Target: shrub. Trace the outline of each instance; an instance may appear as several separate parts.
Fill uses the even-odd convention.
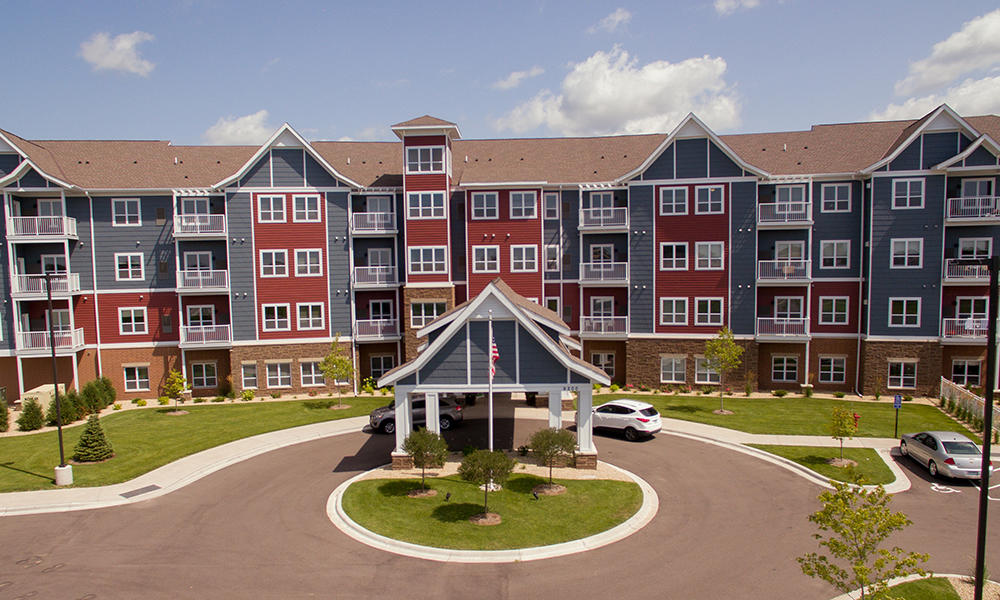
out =
[[[881,393],[884,384],[881,376],[876,377],[875,388],[873,396],[874,396],[874,400],[879,401]]]
[[[939,399],[939,406],[943,408],[946,406],[946,398],[943,396],[942,395]]]
[[[147,401],[143,399],[138,399],[135,403],[136,405],[140,407],[144,407],[147,405]]]
[[[96,380],[99,388],[102,394],[105,406],[111,405],[115,403],[117,399],[117,393],[110,379],[104,376]]]
[[[241,391],[240,396],[241,400],[245,402],[248,401],[252,401],[254,398],[254,391],[250,389],[245,389]]]
[[[842,391],[837,391],[833,394],[835,398],[841,399],[845,397],[845,393]]]
[[[232,375],[227,375],[223,380],[219,386],[219,394],[224,397],[230,397],[233,393]]]
[[[787,395],[787,390],[779,389],[775,390],[772,390],[772,395],[779,398],[783,397]]]
[[[86,417],[89,413],[89,407],[82,395],[71,389],[66,392],[65,396],[70,399],[74,406],[77,417],[82,418]]]
[[[617,384],[613,383],[612,383],[609,389],[613,393],[617,392],[620,388]]]
[[[158,401],[159,405],[163,406],[169,404],[169,398],[165,396],[158,397]]]
[[[195,397],[193,400],[194,403],[204,403],[206,400],[206,398],[204,397]]]
[[[594,383],[593,386],[593,392],[598,393],[596,392],[600,392],[602,386],[598,383]]]
[[[488,494],[491,486],[483,484],[494,483],[502,486],[507,480],[516,465],[516,461],[501,451],[477,450],[464,458],[458,469],[459,476],[464,480],[479,485],[483,485],[484,493],[484,505],[483,514],[488,513]]]
[[[98,413],[109,405],[106,402],[107,398],[106,391],[97,380],[86,383],[81,392],[81,396],[89,414]]]
[[[113,406],[113,410],[120,410],[123,408],[122,407],[121,403],[117,402],[112,405]]]
[[[303,407],[310,409],[328,409],[332,407],[335,401],[331,400],[321,400],[319,401],[307,401],[303,403]]]
[[[527,455],[529,451],[529,447],[526,445],[520,445],[517,450],[519,455],[523,457]]]
[[[549,468],[549,484],[552,484],[552,471],[556,462],[563,456],[572,456],[576,445],[576,441],[574,435],[566,429],[549,428],[539,430],[532,435],[529,443],[532,451],[537,457],[540,463]]]
[[[278,392],[272,392],[271,391],[270,396],[272,399],[276,399],[280,398],[281,394]]]
[[[1000,443],[1000,431],[994,431],[993,434],[993,441],[996,445],[996,443]]]
[[[746,380],[744,386],[744,391],[745,395],[749,397],[753,393],[755,386],[756,375],[754,371],[748,371],[746,376]]]
[[[7,405],[5,401],[0,400],[0,432],[4,432],[8,431],[9,427],[9,410]]]
[[[415,467],[421,468],[421,488],[426,488],[425,481],[426,467],[439,467],[443,466],[448,454],[448,444],[440,434],[429,431],[425,428],[421,428],[407,436],[402,447],[403,451],[410,455]]]
[[[908,394],[904,394],[902,399],[903,401],[908,402],[912,401],[913,400],[913,396]]]
[[[88,420],[80,439],[74,451],[73,460],[80,462],[92,462],[105,460],[113,456],[113,449],[106,437],[97,415],[91,415]]]
[[[77,408],[72,398],[64,394],[59,397],[58,407],[61,413],[61,419],[63,424],[68,424],[78,420],[80,416],[77,411]],[[56,411],[57,403],[54,401],[49,404],[45,417],[46,424],[50,426],[57,426],[57,415]]]
[[[707,386],[703,386],[700,391],[701,394],[706,395],[711,395],[713,392],[713,388]]]
[[[226,398],[225,396],[220,395],[220,396],[213,397],[211,401],[215,403],[220,403],[225,402]]]
[[[41,405],[33,397],[23,402],[20,416],[17,421],[19,431],[32,431],[40,429],[43,425],[43,417]]]
[[[361,387],[362,391],[369,394],[373,394],[375,390],[375,382],[373,378],[367,377],[362,381],[362,385]]]
[[[813,387],[810,385],[808,385],[803,388],[803,393],[804,397],[809,398],[813,397]]]
[[[955,403],[953,399],[948,399],[946,409],[949,414],[954,414],[955,408]]]
[[[131,400],[131,403],[134,405],[138,405],[141,400],[140,398],[135,398]]]
[[[467,446],[463,447],[462,452],[463,456],[468,456],[477,451],[476,447],[472,445],[465,445]]]

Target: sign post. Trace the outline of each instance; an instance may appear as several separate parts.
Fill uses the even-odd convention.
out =
[[[894,396],[895,421],[894,432],[894,437],[897,438],[899,437],[898,430],[899,410],[901,407],[902,397],[899,393]]]

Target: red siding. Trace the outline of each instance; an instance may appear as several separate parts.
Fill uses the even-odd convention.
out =
[[[578,330],[579,326],[579,317],[581,313],[579,305],[580,300],[578,283],[562,283],[561,309],[560,318],[564,317],[566,308],[569,307],[570,313],[570,319],[567,323],[571,330]],[[544,285],[546,297],[560,296],[560,284],[556,283],[547,283]]]
[[[75,296],[73,304],[75,327],[84,329],[84,339],[86,344],[97,344],[96,313],[94,299],[92,295]]]
[[[463,284],[455,285],[455,303],[456,305],[460,304],[464,302],[468,299],[467,292],[467,286]]]
[[[590,316],[591,297],[610,297],[614,298],[614,316],[627,316],[627,289],[622,287],[609,288],[593,287],[583,287],[583,303],[582,312],[584,316]]]
[[[129,343],[175,341],[179,340],[179,332],[180,320],[177,313],[177,295],[172,292],[161,292],[157,293],[139,292],[113,293],[101,292],[99,296],[100,303],[99,310],[101,325],[101,343]],[[139,335],[123,335],[119,333],[119,315],[117,310],[121,307],[146,307],[147,333]],[[161,321],[163,315],[171,315],[171,332],[163,333]]]
[[[408,135],[404,137],[403,142],[404,147],[419,146],[444,146],[447,142],[446,136],[442,135],[415,135],[417,136]]]
[[[447,192],[449,185],[447,175],[443,173],[428,173],[426,174],[413,174],[405,175],[405,186],[406,192],[435,191],[440,191],[444,192],[447,200]]]
[[[858,313],[859,303],[858,282],[829,282],[817,281],[812,284],[812,299],[810,311],[810,333],[834,333],[857,334],[859,330]],[[826,296],[849,296],[848,317],[847,325],[819,325],[821,313],[820,298]]]
[[[942,318],[955,318],[957,314],[957,297],[988,297],[988,286],[982,285],[978,286],[943,286],[941,313]]]
[[[470,296],[475,296],[492,280],[499,276],[516,292],[525,297],[537,298],[542,303],[543,292],[544,246],[542,242],[541,205],[541,190],[532,190],[488,190],[498,194],[498,219],[475,220],[470,217],[467,221],[467,267],[469,292]],[[473,273],[472,265],[473,257],[472,247],[481,245],[499,245],[499,273]],[[510,219],[510,191],[534,191],[536,195],[536,217],[531,219]],[[511,249],[512,245],[536,245],[536,271],[527,273],[511,273]],[[471,199],[473,194],[467,192],[466,205],[466,215],[472,215]]]
[[[382,290],[378,291],[356,291],[355,304],[356,319],[370,319],[369,305],[370,301],[377,300],[389,300],[393,301],[393,314],[395,318],[400,319],[399,308],[396,302],[396,292],[392,290]]]
[[[230,324],[228,296],[222,295],[188,296],[181,296],[185,321],[186,319],[188,306],[207,305],[212,305],[215,309],[215,317],[216,323],[221,325]]]

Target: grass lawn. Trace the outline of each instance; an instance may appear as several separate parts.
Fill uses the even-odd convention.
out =
[[[478,526],[469,522],[468,517],[482,512],[483,492],[475,485],[455,477],[428,479],[428,485],[439,492],[436,496],[422,499],[407,497],[407,491],[419,487],[419,480],[379,479],[362,480],[351,485],[343,496],[343,507],[350,517],[365,528],[385,536],[421,545],[455,549],[492,550],[523,548],[553,544],[581,538],[606,530],[624,521],[637,511],[642,501],[641,489],[632,482],[604,480],[556,480],[567,488],[567,493],[557,496],[542,496],[536,501],[531,495],[532,488],[548,479],[526,474],[513,474],[502,491],[489,493],[489,510],[501,515],[503,522],[495,526]],[[452,497],[446,502],[445,495],[449,491]]]
[[[123,482],[185,456],[235,440],[258,434],[307,424],[368,414],[373,408],[386,404],[391,398],[377,397],[344,397],[343,402],[352,406],[348,409],[306,408],[306,401],[256,402],[217,405],[183,405],[190,414],[178,416],[167,415],[165,407],[147,408],[114,413],[101,419],[106,434],[116,453],[115,457],[105,463],[73,466],[74,486],[99,486]],[[6,492],[55,488],[53,468],[59,463],[57,433],[53,431],[39,434],[0,438],[0,492]],[[76,444],[84,428],[80,426],[64,429],[64,444],[67,460],[72,456]]]
[[[754,433],[828,436],[833,407],[842,406],[860,415],[860,427],[856,437],[893,437],[895,413],[892,403],[813,398],[744,398],[729,396],[725,398],[725,408],[736,413],[731,415],[718,415],[711,412],[719,408],[719,396],[697,396],[600,394],[593,397],[595,405],[620,397],[628,397],[653,404],[664,417],[692,421]],[[933,406],[905,402],[899,412],[899,434],[931,430],[955,431],[974,439],[978,437]]]
[[[819,447],[764,445],[751,444],[751,446],[791,460],[804,466],[829,479],[853,483],[853,474],[861,475],[868,484],[887,484],[893,482],[895,478],[891,471],[875,450],[858,448],[844,448],[844,458],[856,461],[858,465],[850,469],[841,468],[830,465],[827,460],[840,457],[840,449],[831,447]]]
[[[930,578],[908,582],[891,588],[893,595],[903,600],[960,600],[960,597],[948,580],[944,578]]]

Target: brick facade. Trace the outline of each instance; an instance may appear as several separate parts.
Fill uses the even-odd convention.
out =
[[[705,340],[661,339],[630,339],[627,345],[627,376],[629,383],[654,387],[665,385],[660,380],[660,355],[683,355],[686,359],[685,384],[692,386],[697,386],[695,374],[695,358],[704,355]],[[758,360],[757,344],[748,340],[737,340],[737,344],[744,348],[741,367],[724,374],[722,384],[736,391],[742,389],[750,372],[756,372]]]
[[[857,352],[858,342],[856,338],[815,338],[811,341],[809,368],[811,377],[810,382],[814,385],[814,389],[818,391],[842,391],[846,393],[853,391],[855,386],[857,365]],[[843,383],[820,382],[820,356],[845,356],[845,371]]]
[[[225,392],[227,382],[230,390],[235,390],[230,367],[230,351],[226,349],[217,349],[215,350],[188,350],[185,354],[187,366],[186,380],[191,388],[193,396],[215,396]],[[216,375],[217,385],[213,387],[194,387],[192,365],[195,363],[214,363],[216,367]]]
[[[610,352],[614,353],[614,371],[611,381],[619,385],[623,385],[626,381],[627,373],[629,372],[627,364],[627,349],[631,342],[627,345],[625,341],[605,340],[585,340],[583,343],[583,360],[591,363],[591,354],[594,352]]]
[[[411,287],[407,286],[402,288],[402,299],[403,303],[401,319],[403,340],[403,350],[404,354],[400,362],[410,361],[417,356],[417,348],[426,340],[416,338],[417,329],[411,328],[411,316],[410,305],[414,300],[428,302],[446,302],[446,311],[455,307],[455,287]]]
[[[907,393],[914,395],[936,396],[939,392],[942,369],[942,356],[941,347],[938,342],[876,342],[867,340],[862,343],[862,393],[869,394],[878,393],[882,394],[898,392],[888,388],[888,364],[891,359],[911,359],[918,360],[916,389],[899,390],[899,393]]]
[[[102,371],[104,375],[110,379],[118,391],[119,397],[123,399],[142,398],[148,399],[160,396],[168,374],[172,370],[181,370],[181,360],[180,349],[174,346],[167,347],[158,346],[124,349],[105,349],[101,350]],[[150,384],[150,391],[125,391],[123,365],[142,365],[147,364]]]
[[[325,394],[334,393],[335,389],[331,385],[303,387],[301,381],[301,372],[300,363],[306,361],[320,361],[330,350],[330,345],[321,343],[234,346],[229,352],[229,361],[232,366],[234,390],[238,392],[243,389],[242,374],[242,363],[251,361],[257,365],[257,388],[261,393],[300,394],[312,391]],[[266,365],[273,362],[290,362],[291,386],[287,387],[269,388],[267,384],[267,374]],[[341,346],[349,357],[352,349],[349,343],[342,342]]]

